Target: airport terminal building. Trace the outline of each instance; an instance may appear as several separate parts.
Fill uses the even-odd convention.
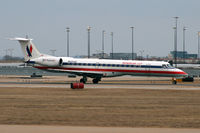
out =
[[[182,58],[189,59],[197,59],[197,54],[188,54],[187,51],[176,51],[176,54],[177,58],[181,58],[184,59]],[[175,55],[175,51],[171,51],[170,53],[173,58]]]

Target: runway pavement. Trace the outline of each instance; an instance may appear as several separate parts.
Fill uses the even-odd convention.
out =
[[[87,127],[69,126],[35,126],[31,125],[27,126],[19,125],[0,125],[0,132],[3,133],[199,133],[200,131],[200,129],[184,129],[166,128],[130,128],[110,127]]]
[[[109,89],[137,89],[155,89],[166,90],[164,89],[173,90],[200,90],[200,79],[195,79],[195,82],[179,82],[175,85],[172,84],[170,78],[150,77],[130,77],[129,76],[125,77],[107,78],[101,79],[103,80],[98,83],[100,84],[93,84],[90,78],[87,83],[86,85],[85,83],[85,89],[102,89],[100,88]],[[27,76],[4,76],[6,77],[1,76],[0,79],[0,86],[3,87],[27,87],[31,88],[36,87],[40,87],[47,88],[45,87],[54,88],[70,88],[70,83],[77,82],[79,82],[80,77],[78,78],[69,78],[65,76],[48,76],[41,78],[31,78]]]
[[[170,78],[133,77],[121,77],[104,79],[98,84],[92,84],[91,79],[89,79],[87,84],[85,84],[85,91],[74,91],[70,89],[70,83],[75,82],[79,82],[80,77],[78,78],[70,78],[63,76],[46,76],[42,78],[31,78],[27,76],[9,76],[1,75],[0,78],[1,99],[5,101],[10,101],[7,103],[1,103],[0,108],[3,110],[7,110],[5,114],[0,115],[0,119],[5,119],[6,123],[0,123],[2,124],[13,123],[15,124],[22,123],[22,125],[0,125],[0,133],[36,133],[44,133],[42,132],[55,133],[57,132],[62,133],[66,132],[75,133],[79,132],[86,133],[108,133],[112,132],[119,133],[193,133],[199,133],[200,129],[196,129],[188,128],[192,122],[197,125],[191,127],[198,128],[199,119],[197,118],[199,110],[198,105],[198,96],[194,96],[194,94],[198,94],[200,87],[200,81],[197,77],[194,82],[183,83],[181,82],[176,85],[172,85]],[[85,119],[87,122],[93,118],[98,111],[98,115],[95,121],[100,122],[96,125],[107,125],[106,121],[110,122],[111,127],[92,127],[94,122],[91,127],[86,126],[86,127],[80,125],[80,123],[76,126],[58,126],[53,122],[56,120],[61,123],[64,122],[78,122]],[[125,120],[131,117],[131,121],[136,125],[141,123],[139,122],[146,123],[146,128],[118,127],[112,127],[120,122],[125,124],[125,126],[127,121]],[[165,120],[169,124],[167,127],[177,127],[185,124],[187,128],[154,128],[149,128],[151,124],[148,121],[155,118],[155,123],[160,127],[165,127]],[[29,123],[31,120],[36,123],[52,123],[56,126],[23,125],[23,123]],[[105,115],[112,117],[119,121],[119,122],[111,121],[105,117]],[[146,117],[145,111],[151,111],[153,112]],[[26,117],[21,110],[29,111]],[[67,116],[76,116],[76,119],[71,119]],[[177,115],[177,119],[173,119],[172,115]],[[102,123],[98,119],[100,118],[105,119]],[[185,111],[189,105],[191,110]],[[188,93],[183,90],[193,90]],[[93,103],[88,103],[92,99],[93,99]],[[86,112],[85,115],[82,116],[82,112]],[[172,90],[181,90],[179,91],[170,91]],[[162,111],[166,111],[167,115]],[[187,119],[188,123],[184,123]],[[158,122],[162,122],[161,126]],[[174,102],[170,103],[171,99]],[[161,117],[159,116],[165,116],[166,118]],[[142,122],[142,119],[147,120]],[[157,91],[152,91],[150,90],[159,90]],[[11,107],[13,110],[9,111]],[[63,113],[62,117],[59,115]],[[114,116],[120,117],[119,119]],[[69,118],[64,120],[63,118]],[[129,125],[130,119],[127,125]],[[91,123],[87,124],[90,126]],[[135,106],[130,106],[130,104]]]

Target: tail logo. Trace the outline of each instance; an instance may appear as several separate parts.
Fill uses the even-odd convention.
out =
[[[32,51],[33,49],[31,44],[29,48],[27,45],[26,50],[29,57],[32,57]]]

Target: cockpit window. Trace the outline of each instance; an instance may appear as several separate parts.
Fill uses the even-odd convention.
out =
[[[162,68],[166,68],[170,69],[174,68],[169,64],[164,64],[163,63]]]
[[[167,64],[168,68],[175,68],[169,64]]]

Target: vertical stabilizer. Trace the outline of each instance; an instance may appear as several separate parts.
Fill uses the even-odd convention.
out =
[[[21,46],[21,48],[23,52],[25,61],[27,61],[31,59],[37,58],[41,56],[40,52],[38,50],[32,42],[31,40],[33,39],[21,38],[15,38],[10,40],[14,40],[19,41],[19,42]]]

